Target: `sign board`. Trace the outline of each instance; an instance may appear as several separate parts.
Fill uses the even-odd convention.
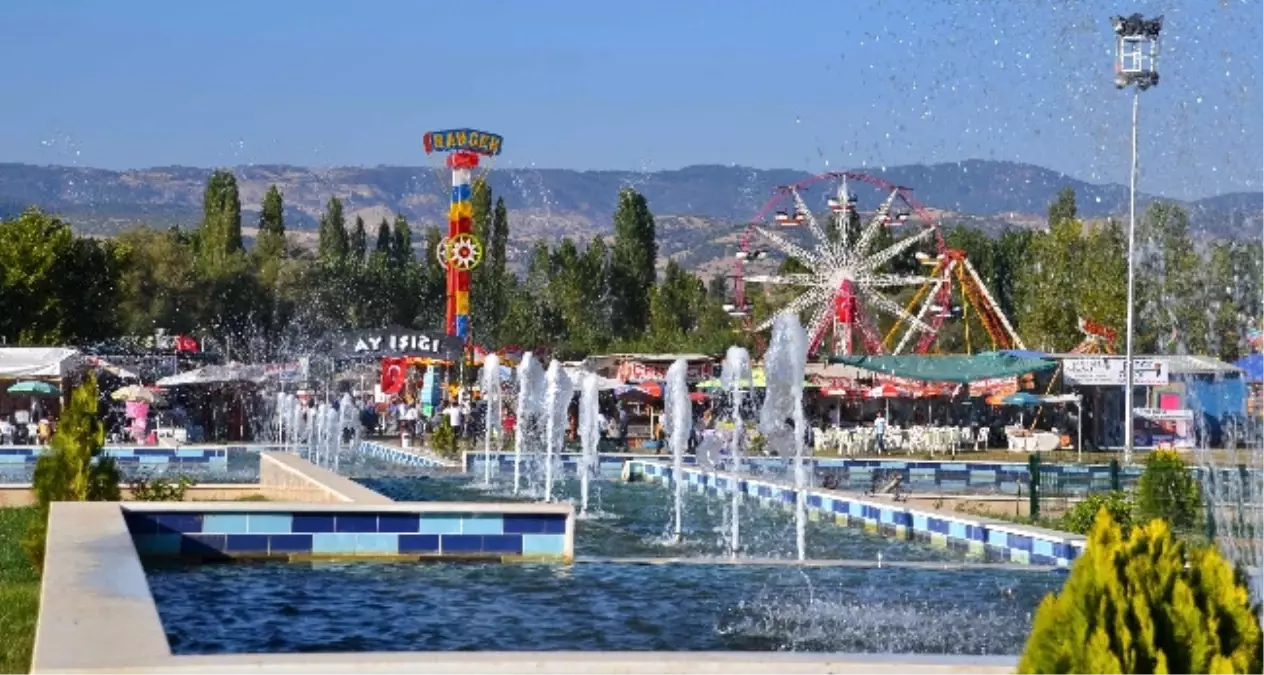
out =
[[[463,356],[464,344],[462,338],[441,333],[432,333],[402,329],[394,330],[363,331],[345,334],[340,337],[338,348],[339,355],[345,358],[363,357],[369,358],[413,356],[435,358],[458,363]]]
[[[1192,421],[1194,417],[1192,410],[1186,409],[1178,409],[1168,410],[1156,408],[1134,408],[1134,413],[1137,417],[1157,421]]]
[[[1125,358],[1120,357],[1088,357],[1062,360],[1063,375],[1067,383],[1075,385],[1092,386],[1124,386],[1126,382]],[[1134,384],[1138,386],[1163,386],[1169,383],[1168,364],[1163,360],[1151,358],[1133,358]]]
[[[968,386],[969,397],[986,397],[995,395],[1003,397],[1016,393],[1018,389],[1018,377],[1007,377],[1005,378],[992,378],[970,382]]]
[[[308,374],[307,361],[305,358],[291,363],[282,363],[268,364],[264,365],[265,377],[283,382],[291,382],[295,381],[306,380]]]
[[[671,364],[670,362],[648,362],[636,360],[625,360],[619,364],[616,373],[616,379],[626,382],[665,381],[667,371]],[[686,380],[692,384],[713,378],[714,369],[713,363],[709,360],[688,362]]]

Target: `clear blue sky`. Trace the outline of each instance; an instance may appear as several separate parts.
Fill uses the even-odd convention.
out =
[[[419,138],[426,129],[472,126],[500,133],[507,139],[500,166],[648,170],[711,163],[806,170],[989,158],[1039,163],[1091,181],[1127,181],[1129,96],[1113,90],[1111,14],[1135,11],[1167,15],[1161,85],[1142,96],[1142,188],[1182,199],[1236,190],[1260,190],[1264,157],[1261,4],[1258,0],[1162,0],[1118,3],[1065,0],[801,0],[797,3],[723,0],[485,0],[480,2],[281,0],[199,2],[66,0],[43,2],[0,1],[0,83],[6,99],[0,133],[0,161],[130,168],[172,164],[203,166],[272,163],[315,165],[425,164]]]

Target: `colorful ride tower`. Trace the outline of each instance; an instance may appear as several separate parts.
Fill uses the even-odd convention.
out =
[[[452,182],[447,235],[438,245],[435,254],[447,271],[446,292],[446,333],[468,340],[470,329],[470,273],[482,261],[484,246],[472,232],[473,209],[471,199],[473,173],[480,167],[480,158],[491,158],[500,154],[503,140],[501,136],[471,129],[459,129],[427,132],[423,137],[423,145],[427,154],[440,153],[446,155],[446,166],[451,170]]]

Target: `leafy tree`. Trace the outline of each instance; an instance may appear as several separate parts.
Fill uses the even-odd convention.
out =
[[[117,309],[124,334],[149,335],[160,327],[175,333],[193,333],[199,324],[198,306],[203,293],[193,249],[188,237],[176,229],[162,231],[142,226],[124,231],[116,238],[122,269],[119,285],[120,299]]]
[[[83,339],[101,339],[113,331],[117,319],[112,314],[119,271],[115,246],[75,237],[68,223],[35,209],[28,209],[16,218],[0,222],[0,334],[11,344],[57,344]]]
[[[1083,222],[1075,219],[1074,191],[1069,188],[1062,191],[1049,210],[1049,231],[1033,235],[1028,250],[1029,262],[1021,277],[1023,302],[1018,311],[1019,330],[1029,345],[1048,351],[1067,351],[1080,341],[1078,323],[1081,313],[1080,300],[1085,276],[1078,271],[1084,269],[1086,253]]]
[[[1147,456],[1144,469],[1135,491],[1138,516],[1144,520],[1159,518],[1166,520],[1174,530],[1186,531],[1197,526],[1203,513],[1201,489],[1192,472],[1175,451],[1154,451]]]
[[[633,337],[643,332],[649,321],[650,297],[656,278],[655,268],[658,251],[654,219],[643,196],[631,188],[625,188],[620,193],[613,220],[615,233],[611,259],[611,283],[614,330],[620,337]]]
[[[1105,509],[1098,516],[1083,555],[1075,563],[1061,592],[1046,597],[1035,614],[1032,631],[1018,665],[1022,673],[1261,673],[1262,640],[1256,609],[1251,606],[1248,590],[1213,546],[1191,550],[1172,538],[1166,522],[1158,520],[1134,529],[1126,540]]]
[[[349,251],[350,259],[354,264],[359,265],[364,264],[367,247],[367,235],[365,227],[365,222],[361,216],[356,216],[355,223],[349,241]]]
[[[504,311],[504,243],[501,228],[508,228],[503,216],[503,200],[498,200],[494,209],[492,198],[492,192],[486,181],[480,178],[472,186],[471,204],[473,213],[472,232],[483,245],[483,257],[480,265],[471,272],[471,293],[472,334],[475,340],[486,345],[493,344],[498,334],[499,323]]]
[[[1137,239],[1137,271],[1136,286],[1137,316],[1144,318],[1136,326],[1138,353],[1168,353],[1179,346],[1186,353],[1205,353],[1207,348],[1205,312],[1197,290],[1203,276],[1199,274],[1200,260],[1190,238],[1187,213],[1177,205],[1161,202],[1152,202],[1138,226]]]
[[[1111,517],[1112,521],[1120,527],[1123,535],[1127,536],[1133,525],[1135,508],[1128,494],[1121,491],[1106,493],[1090,493],[1084,500],[1078,503],[1062,516],[1059,528],[1065,531],[1083,534],[1089,533],[1095,523],[1098,513],[1104,509]]]
[[[340,264],[347,258],[349,246],[342,203],[337,197],[331,197],[327,205],[325,214],[321,218],[318,235],[318,257],[324,264]]]
[[[213,268],[221,264],[230,256],[243,251],[241,216],[241,205],[236,178],[232,172],[227,170],[216,170],[209,176],[203,198],[203,219],[197,234],[199,258],[204,268]]]
[[[98,412],[99,398],[95,376],[90,372],[84,382],[73,390],[70,401],[58,421],[58,427],[51,441],[49,451],[41,455],[37,461],[33,478],[33,487],[41,514],[23,540],[23,546],[37,570],[42,569],[48,517],[51,503],[61,501],[120,501],[120,475],[112,459],[101,454],[106,432]]]

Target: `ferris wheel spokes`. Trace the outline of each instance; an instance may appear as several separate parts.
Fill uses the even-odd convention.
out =
[[[795,203],[796,209],[805,216],[806,222],[810,231],[817,240],[828,244],[829,239],[817,220],[813,212],[807,205],[801,195],[797,187],[791,186],[789,189]],[[826,257],[832,262],[835,257],[835,253],[832,246],[827,245],[823,251]]]
[[[912,275],[886,274],[880,274],[862,279],[856,282],[859,286],[865,287],[882,288],[920,286],[924,284],[935,282],[935,278]]]
[[[772,327],[778,314],[787,313],[797,314],[808,307],[818,303],[828,306],[831,303],[825,302],[833,297],[836,289],[826,286],[815,286],[785,306],[773,316],[758,326],[756,330],[766,330]]]
[[[817,286],[821,285],[817,276],[813,274],[791,273],[793,274],[771,275],[758,275],[747,277],[746,281],[750,283],[757,283],[777,285],[808,286]]]
[[[900,320],[908,323],[911,328],[923,333],[934,332],[933,328],[920,319],[907,312],[903,307],[886,296],[876,292],[871,287],[861,286],[860,291],[869,303]]]
[[[888,216],[895,201],[900,196],[899,188],[893,188],[887,198],[877,209],[862,233],[860,240],[852,250],[856,254],[863,257],[876,236],[880,228],[887,226]]]
[[[755,230],[772,242],[785,254],[798,260],[809,267],[814,268],[822,262],[821,258],[816,253],[810,252],[802,247],[789,241],[777,233],[755,225]]]
[[[926,229],[914,235],[904,238],[880,252],[865,260],[862,264],[863,268],[871,271],[877,269],[922,240],[934,234],[934,230]]]

